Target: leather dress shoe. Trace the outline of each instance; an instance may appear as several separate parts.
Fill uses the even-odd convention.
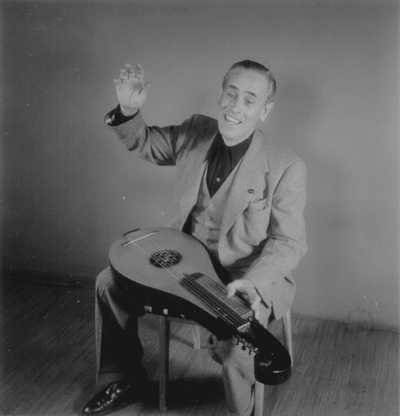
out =
[[[124,380],[114,382],[110,383],[102,390],[89,400],[82,412],[85,415],[97,414],[106,412],[110,410],[114,410],[118,407],[128,404],[136,399],[139,399],[140,393],[143,393],[143,383],[139,383],[134,381]]]

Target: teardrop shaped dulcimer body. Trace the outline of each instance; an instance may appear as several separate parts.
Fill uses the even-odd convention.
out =
[[[161,305],[166,297],[176,305],[175,311],[179,316],[194,320],[220,338],[235,336],[244,349],[248,349],[255,354],[254,358],[256,379],[265,384],[278,384],[287,380],[291,374],[291,358],[285,347],[262,325],[254,318],[251,310],[238,295],[228,298],[226,287],[217,274],[206,248],[195,238],[178,230],[167,228],[146,228],[128,232],[111,246],[109,254],[110,263],[115,281],[123,287],[138,287],[142,290],[154,292]]]

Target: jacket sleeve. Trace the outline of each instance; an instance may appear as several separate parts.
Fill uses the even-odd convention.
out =
[[[306,166],[299,158],[289,166],[283,174],[274,191],[266,243],[260,255],[253,263],[244,277],[253,283],[267,306],[272,309],[276,319],[280,318],[290,306],[293,300],[295,289],[295,283],[291,276],[291,271],[295,269],[300,260],[307,251],[304,219],[303,214],[306,198]]]
[[[159,127],[151,127],[147,126],[142,117],[140,111],[132,118],[122,123],[118,123],[118,113],[116,108],[105,116],[105,123],[117,136],[126,147],[137,156],[152,163],[159,165],[175,165],[179,153],[187,137],[193,118],[190,118],[181,125],[177,126]]]

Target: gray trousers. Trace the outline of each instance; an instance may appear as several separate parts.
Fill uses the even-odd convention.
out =
[[[98,385],[124,379],[146,377],[141,361],[143,356],[143,349],[138,334],[138,317],[143,314],[143,305],[152,304],[151,294],[142,293],[117,286],[113,279],[110,268],[106,268],[98,277],[96,281],[96,314],[95,318],[96,330],[96,376]],[[254,369],[253,354],[249,355],[248,351],[244,351],[236,343],[235,338],[223,341],[217,339],[214,335],[210,335],[207,342],[208,350],[212,358],[222,366],[223,383],[229,415],[251,416],[254,404]],[[161,309],[166,308],[170,311],[174,309],[174,305],[159,305]],[[193,318],[186,315],[189,320]]]

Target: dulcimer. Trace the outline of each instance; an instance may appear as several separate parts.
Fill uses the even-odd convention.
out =
[[[176,229],[162,228],[137,229],[126,233],[110,247],[109,259],[115,281],[137,286],[141,290],[154,292],[162,302],[165,297],[174,303],[182,316],[189,316],[218,337],[225,339],[234,336],[244,349],[248,349],[250,354],[254,353],[255,378],[261,383],[275,385],[285,381],[291,376],[291,358],[286,348],[253,316],[253,312],[240,296],[227,297],[227,289],[215,270],[209,252],[197,239]]]

